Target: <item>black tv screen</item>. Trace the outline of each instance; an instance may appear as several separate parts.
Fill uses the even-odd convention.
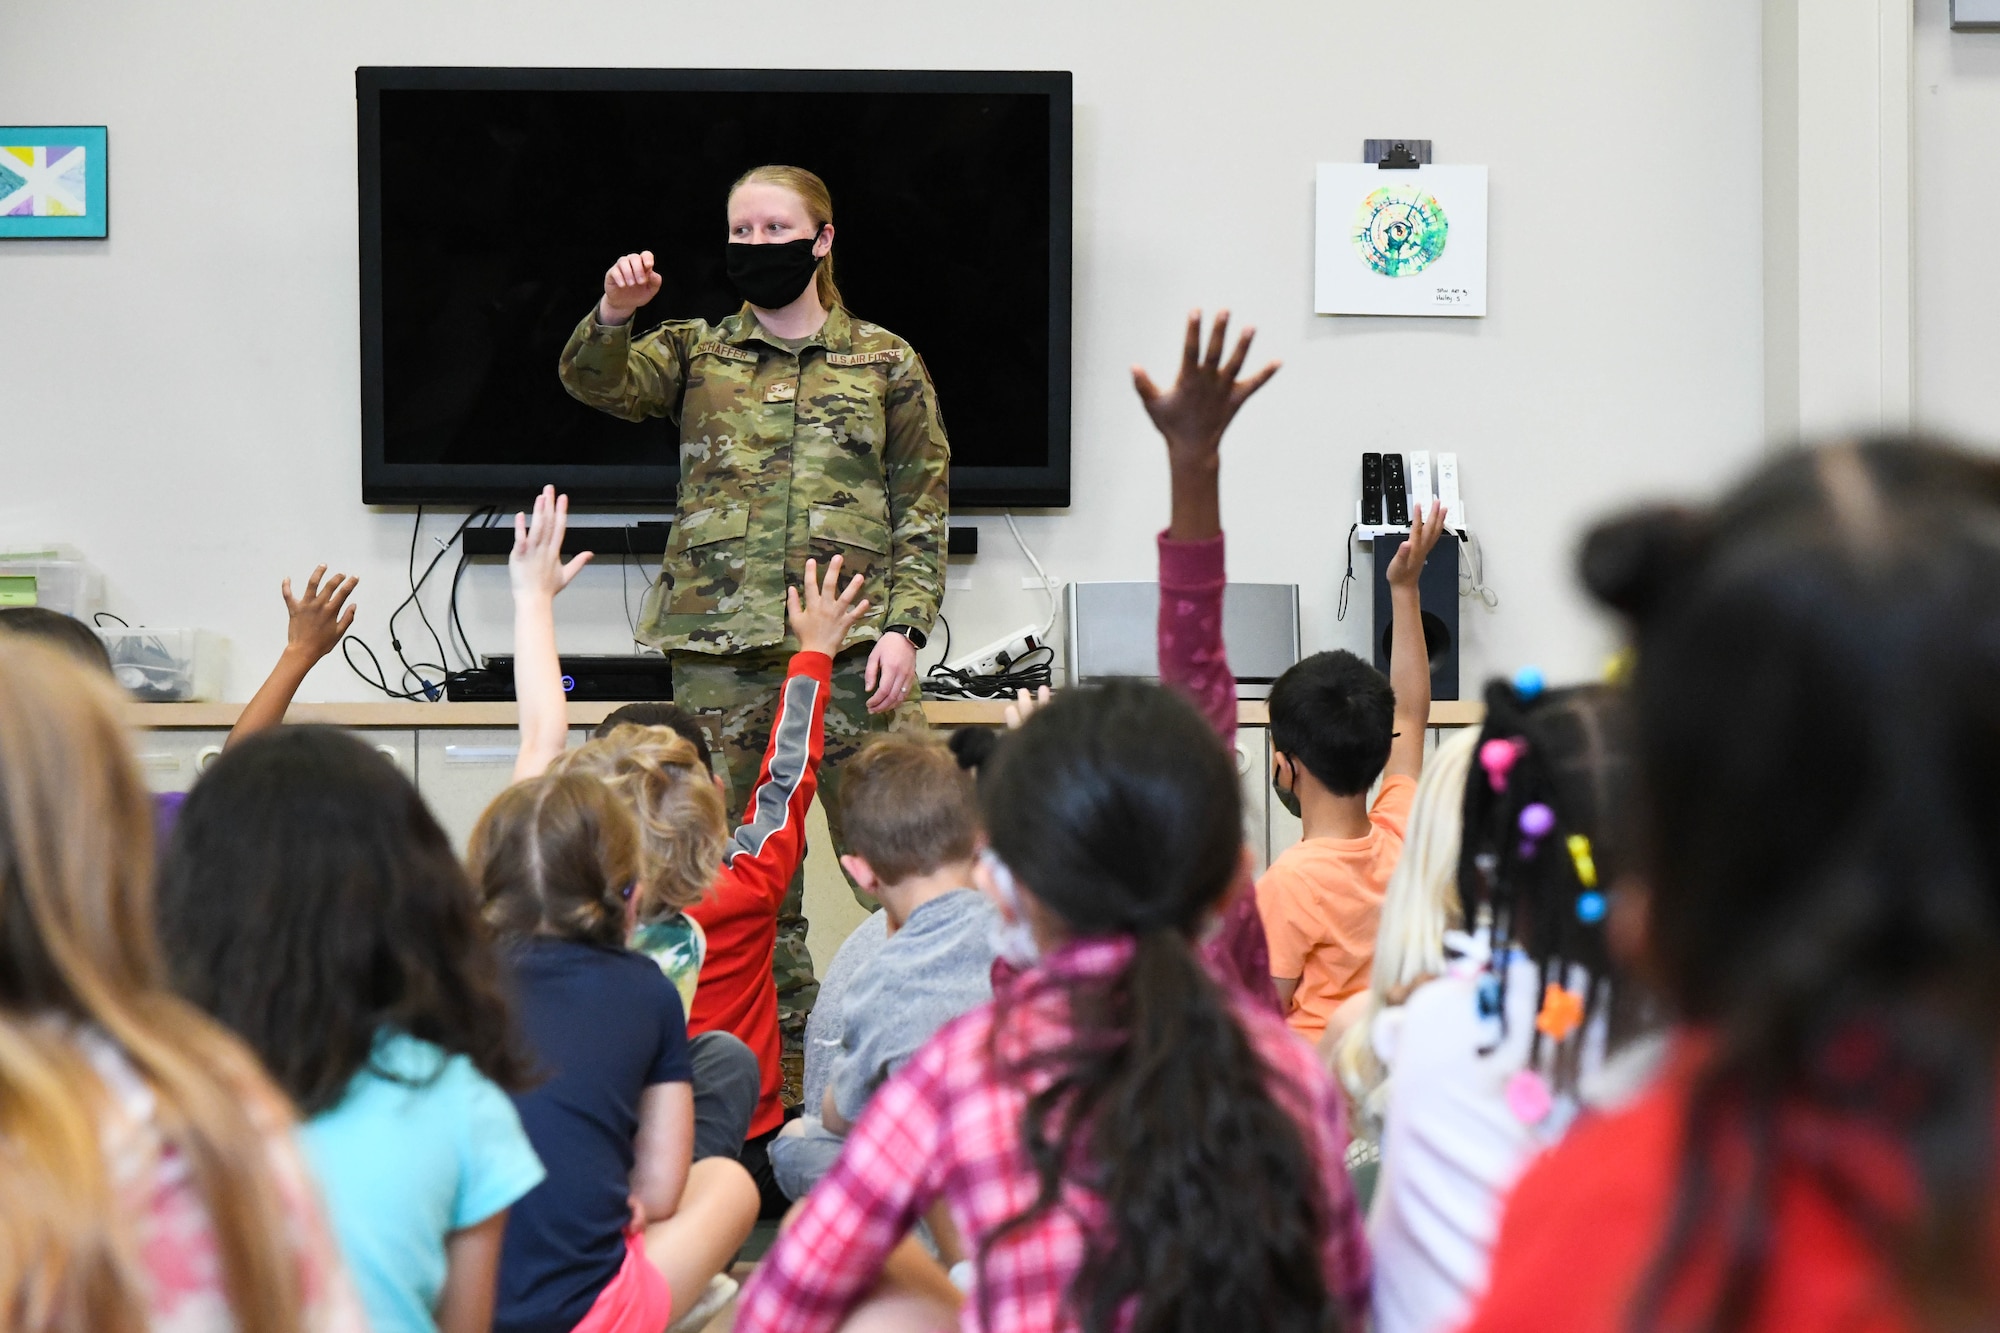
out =
[[[601,292],[604,270],[623,253],[652,250],[664,289],[636,318],[639,332],[671,318],[721,319],[740,307],[724,276],[726,190],[747,169],[770,162],[804,166],[826,179],[834,201],[836,273],[848,310],[909,340],[930,370],[953,451],[953,507],[1069,504],[1071,77],[1067,72],[948,72],[367,68],[358,69],[363,495],[365,503],[511,501],[550,481],[582,501],[643,506],[674,503],[679,429],[667,418],[625,423],[574,401],[557,380],[558,355]]]

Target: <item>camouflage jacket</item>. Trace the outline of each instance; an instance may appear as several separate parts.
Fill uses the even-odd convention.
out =
[[[876,639],[890,625],[931,632],[944,583],[949,448],[933,388],[921,360],[905,341],[836,307],[797,354],[770,338],[747,307],[715,326],[701,320],[672,321],[634,340],[630,324],[603,327],[592,310],[577,327],[561,355],[560,377],[579,401],[627,420],[666,415],[680,425],[679,507],[658,587],[647,603],[638,635],[664,648],[719,654],[791,643],[785,619],[785,586],[801,581],[806,560],[843,556],[844,576],[861,573],[871,609],[848,642]]]

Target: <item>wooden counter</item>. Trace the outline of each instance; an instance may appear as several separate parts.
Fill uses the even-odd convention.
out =
[[[385,701],[348,703],[294,703],[285,720],[295,724],[322,724],[353,728],[387,728],[402,729],[514,727],[517,722],[517,706],[511,703],[472,703]],[[132,704],[126,710],[131,725],[147,729],[226,729],[233,725],[243,705],[239,703]],[[928,700],[923,705],[929,723],[936,727],[1002,724],[1004,704],[993,700]],[[1431,727],[1459,727],[1478,724],[1483,718],[1483,704],[1473,701],[1437,701],[1431,709]],[[594,726],[622,704],[613,702],[574,702],[566,705],[571,726]],[[1259,727],[1269,724],[1264,700],[1249,700],[1239,703],[1240,725]]]

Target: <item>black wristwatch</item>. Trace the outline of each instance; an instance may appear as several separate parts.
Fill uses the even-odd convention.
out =
[[[886,632],[899,634],[905,636],[916,649],[923,649],[927,643],[927,636],[921,631],[906,625],[896,625],[888,628]]]

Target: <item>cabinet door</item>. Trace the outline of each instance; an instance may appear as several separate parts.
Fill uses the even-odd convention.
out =
[[[1261,727],[1243,727],[1236,732],[1235,754],[1239,776],[1244,838],[1252,853],[1256,872],[1260,874],[1268,864],[1270,858],[1268,811],[1272,803],[1269,773],[1268,731]]]
[[[415,732],[416,782],[438,820],[463,855],[479,816],[494,797],[510,785],[519,747],[519,733],[515,728],[493,729],[439,728]],[[589,729],[572,728],[567,739],[571,749],[589,738]]]
[[[134,755],[148,789],[156,793],[185,792],[191,788],[202,770],[218,755],[228,734],[227,729],[143,730],[133,737]]]

